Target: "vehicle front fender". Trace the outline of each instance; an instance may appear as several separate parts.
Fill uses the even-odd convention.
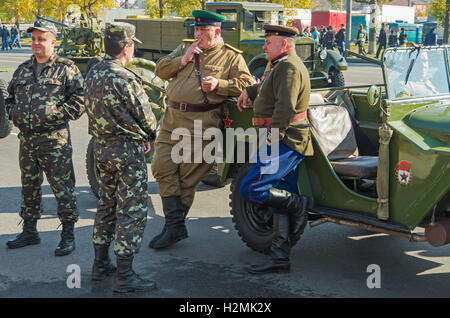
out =
[[[327,72],[332,67],[333,67],[337,70],[341,71],[346,70],[348,69],[348,65],[346,59],[341,55],[337,52],[332,50],[327,50],[327,56],[324,61],[326,63],[327,67]]]

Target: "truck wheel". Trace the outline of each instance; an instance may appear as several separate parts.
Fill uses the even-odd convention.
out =
[[[330,68],[329,72],[329,76],[331,80],[330,87],[344,87],[345,85],[345,80],[342,71],[339,71],[333,68]]]
[[[92,191],[97,198],[99,197],[99,192],[98,173],[95,167],[95,164],[93,148],[95,137],[92,137],[90,141],[89,142],[86,154],[86,167],[89,185],[90,185]]]
[[[220,188],[230,183],[230,181],[226,181],[222,182],[220,176],[218,175],[217,166],[215,163],[214,165],[210,172],[208,176],[207,176],[201,181],[205,184],[213,187]]]
[[[6,113],[5,101],[7,94],[7,84],[4,80],[0,80],[0,138],[4,138],[8,136],[12,129],[12,125],[13,127],[11,120],[10,122]]]

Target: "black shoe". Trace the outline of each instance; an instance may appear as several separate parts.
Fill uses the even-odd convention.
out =
[[[255,274],[278,273],[285,273],[290,271],[290,262],[289,258],[290,252],[289,229],[290,225],[289,216],[287,215],[275,213],[273,216],[273,234],[270,259],[268,262],[258,265],[253,265],[247,268],[246,269],[248,273]]]
[[[54,252],[55,256],[63,256],[71,254],[75,247],[74,230],[74,226],[75,222],[73,221],[62,221],[63,228],[61,234],[61,239],[57,247]]]
[[[154,248],[155,245],[158,240],[163,236],[167,229],[167,224],[165,224],[162,231],[159,234],[152,238],[152,239],[149,244],[149,246],[150,248]],[[185,206],[187,205],[182,205],[183,210],[184,214],[184,219],[185,219],[187,215],[190,208],[191,207]]]
[[[114,284],[113,290],[118,293],[137,292],[141,292],[154,290],[157,287],[155,282],[147,280],[141,278],[133,271],[132,266],[134,256],[117,256],[117,271],[116,278]]]
[[[91,280],[96,281],[100,281],[106,279],[110,275],[116,271],[116,267],[112,265],[110,260],[109,253],[109,245],[94,244],[95,257],[94,262],[92,269]]]
[[[39,244],[40,242],[40,238],[37,231],[37,220],[30,221],[24,220],[23,227],[23,232],[18,235],[17,235],[15,239],[7,242],[6,245],[11,249],[19,248],[24,247],[28,245],[32,245]]]
[[[179,241],[188,237],[187,230],[185,224],[185,216],[187,213],[186,208],[184,208],[181,202],[181,198],[178,196],[168,197],[162,198],[163,209],[165,216],[166,228],[159,239],[152,243],[152,247],[155,249],[163,249],[169,247]]]

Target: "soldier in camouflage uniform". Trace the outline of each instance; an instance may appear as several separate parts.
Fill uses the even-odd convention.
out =
[[[240,51],[224,43],[221,33],[221,22],[226,21],[224,16],[213,12],[202,10],[194,10],[192,14],[195,18],[195,40],[186,40],[167,56],[160,59],[157,63],[155,71],[156,75],[162,79],[171,80],[167,88],[168,106],[162,120],[161,128],[155,143],[155,155],[151,165],[153,174],[158,184],[158,189],[162,198],[163,208],[166,223],[161,233],[153,238],[149,244],[151,248],[160,249],[167,248],[180,240],[188,237],[185,221],[185,217],[194,200],[195,190],[198,183],[209,174],[213,164],[204,161],[198,162],[186,162],[176,163],[172,158],[172,150],[179,141],[172,139],[180,128],[188,132],[188,136],[192,138],[191,153],[202,150],[195,149],[196,144],[204,146],[210,141],[194,133],[194,120],[201,121],[203,131],[209,128],[220,128],[222,120],[222,111],[221,106],[225,100],[232,96],[238,96],[244,88],[254,82]]]
[[[95,137],[94,152],[96,168],[99,172],[99,199],[93,234],[95,257],[92,272],[92,280],[103,280],[116,269],[110,262],[108,253],[110,242],[115,239],[114,250],[117,260],[117,273],[113,291],[120,292],[139,291],[152,289],[156,287],[154,282],[141,279],[132,269],[133,256],[139,251],[147,218],[148,203],[147,180],[147,168],[144,154],[150,150],[149,141],[154,138],[156,122],[150,103],[138,76],[124,67],[132,58],[134,51],[134,41],[141,42],[134,37],[135,27],[127,23],[106,24],[105,39],[105,57],[88,72],[85,83],[86,105],[89,121],[89,133]]]
[[[78,218],[75,191],[75,178],[72,160],[72,148],[68,121],[77,119],[84,113],[84,102],[83,79],[78,68],[72,61],[57,56],[54,52],[54,48],[56,41],[56,29],[53,24],[42,23],[38,21],[26,31],[32,33],[32,45],[33,57],[20,65],[14,74],[8,88],[9,95],[6,101],[7,112],[20,131],[19,137],[20,141],[19,163],[21,171],[22,187],[22,203],[20,215],[24,221],[22,233],[14,240],[7,242],[8,248],[18,248],[28,245],[41,243],[36,227],[37,221],[43,212],[41,202],[42,196],[41,187],[44,172],[58,203],[58,216],[62,223],[61,241],[55,251],[55,255],[68,255],[75,249],[74,232],[74,224]]]

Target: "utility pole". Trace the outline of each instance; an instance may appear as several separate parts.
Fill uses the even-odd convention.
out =
[[[352,0],[347,0],[346,15],[346,31],[345,44],[345,48],[346,50],[350,50],[351,34],[351,28],[352,24],[351,21],[352,15],[351,17],[352,11]],[[446,0],[449,1],[450,1],[450,0]]]
[[[369,25],[370,26],[369,33],[369,46],[368,53],[372,54],[375,53],[376,49],[376,39],[377,21],[379,13],[379,10],[377,0],[371,0],[370,3],[371,10],[370,14],[370,18]]]
[[[446,0],[446,4],[444,24],[444,31],[443,40],[443,44],[449,44],[449,40],[450,22],[449,16],[450,14],[450,0]]]

